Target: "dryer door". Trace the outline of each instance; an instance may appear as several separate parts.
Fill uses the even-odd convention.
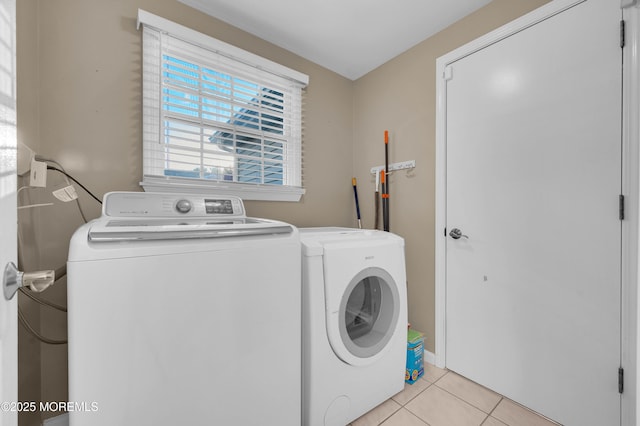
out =
[[[384,352],[397,329],[400,306],[399,294],[397,285],[390,274],[381,268],[369,267],[356,274],[351,280],[345,289],[337,312],[328,313],[327,322],[327,327],[330,344],[337,356],[345,362],[352,365],[366,365],[375,362]]]

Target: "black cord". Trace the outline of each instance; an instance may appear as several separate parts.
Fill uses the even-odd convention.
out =
[[[35,296],[29,292],[29,291],[22,287],[21,287],[17,289],[24,295],[36,302],[42,305],[47,306],[56,310],[67,313],[67,308],[49,301],[41,299]]]
[[[59,345],[68,344],[67,340],[60,340],[50,339],[45,337],[41,335],[30,326],[22,312],[21,308],[18,306],[18,318],[20,322],[30,334],[31,334],[37,339],[44,343],[54,345]]]
[[[47,165],[47,169],[52,170],[59,171],[57,172],[61,173],[66,176],[78,185],[92,197],[100,204],[103,202],[77,180],[66,172],[65,171],[53,166],[49,165]]]
[[[47,163],[51,163],[66,173],[66,171],[62,165],[56,161],[52,159],[48,159],[43,157],[39,155],[36,155],[35,160]],[[80,214],[85,224],[88,222],[86,216],[78,199],[76,197],[75,202],[78,208]],[[69,183],[69,179],[65,177],[68,185]],[[56,276],[58,276],[57,274],[56,272]]]

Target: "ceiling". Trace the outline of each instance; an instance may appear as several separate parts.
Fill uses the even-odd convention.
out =
[[[355,80],[470,13],[489,3],[492,0],[179,0],[181,2],[329,69],[351,80]]]

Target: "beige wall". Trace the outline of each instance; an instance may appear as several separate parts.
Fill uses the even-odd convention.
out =
[[[173,0],[19,0],[18,5],[18,138],[44,156],[54,159],[99,196],[114,190],[140,190],[141,170],[141,36],[134,26],[138,7],[310,75],[310,84],[306,92],[303,154],[305,195],[300,203],[246,202],[249,215],[285,220],[299,226],[355,226],[351,181],[352,174],[357,177],[365,227],[373,226],[373,179],[367,170],[383,162],[383,130],[391,131],[391,162],[416,159],[415,171],[398,173],[392,177],[392,230],[406,238],[410,320],[416,328],[427,333],[427,349],[434,352],[434,150],[435,96],[435,58],[540,5],[547,0],[495,0],[491,4],[354,82]],[[20,219],[23,241],[21,252],[24,269],[56,268],[65,262],[70,235],[82,222],[74,204],[57,204],[51,207],[20,211]],[[66,347],[40,345],[20,328],[20,398],[24,401],[66,401]],[[43,333],[56,339],[65,335],[65,317],[21,299],[20,305]],[[48,190],[23,190],[20,203],[46,202],[51,200],[50,189],[63,183],[62,178],[51,172]],[[66,291],[64,278],[43,296],[64,303]],[[81,192],[80,199],[89,218],[98,216],[100,208],[93,200]],[[21,426],[38,424],[36,416],[22,416]]]
[[[434,281],[435,249],[435,125],[436,90],[435,61],[440,56],[544,4],[549,0],[495,0],[488,5],[421,43],[361,78],[354,83],[354,108],[353,169],[365,202],[361,208],[365,226],[371,226],[373,222],[373,203],[371,194],[374,190],[375,180],[370,174],[371,167],[384,163],[384,130],[390,130],[390,163],[415,159],[417,168],[409,172],[399,171],[390,178],[391,231],[405,237],[409,306],[409,321],[415,329],[426,333],[425,349],[435,352],[435,285]]]
[[[136,30],[137,9],[141,8],[302,72],[310,75],[310,84],[305,95],[304,149],[303,154],[305,195],[300,203],[246,202],[249,215],[282,219],[300,226],[323,225],[351,226],[352,120],[352,82],[302,58],[172,0],[19,0],[18,5],[18,139],[36,150],[38,154],[57,160],[75,177],[99,196],[114,190],[141,190],[138,184],[142,176],[141,133],[141,33]],[[57,268],[66,261],[69,237],[82,222],[74,203],[20,211],[23,269]],[[20,398],[24,401],[66,401],[66,346],[41,345],[20,327]],[[20,304],[32,324],[48,337],[59,338],[65,336],[66,320],[63,314],[41,307],[21,297]],[[30,189],[21,192],[20,204],[52,201],[50,190],[64,182],[59,176],[50,172],[48,190]],[[62,279],[42,296],[63,303],[66,297],[66,281]],[[80,192],[80,198],[89,219],[98,216],[101,208],[91,198]],[[39,416],[26,413],[20,417],[21,426],[39,424]]]
[[[27,144],[37,146],[39,153],[56,159],[85,184],[100,196],[108,190],[140,190],[141,170],[141,34],[136,29],[137,8],[141,8],[310,75],[311,83],[306,94],[304,166],[304,184],[307,188],[307,195],[301,203],[247,203],[251,215],[267,214],[299,224],[336,223],[346,225],[350,215],[348,208],[351,174],[352,82],[293,54],[192,9],[174,0],[25,0],[36,5],[28,11],[31,15],[18,15],[18,25],[23,24],[37,32],[37,57],[31,60],[39,70],[35,74],[31,63],[24,67],[25,76],[19,71],[20,96],[29,99],[37,98],[38,120],[25,124],[24,139]],[[100,213],[97,205],[84,197],[92,215]],[[19,62],[23,54],[19,46]],[[332,173],[322,173],[330,168]]]

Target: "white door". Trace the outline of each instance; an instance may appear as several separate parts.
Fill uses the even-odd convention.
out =
[[[621,53],[619,36],[620,2],[608,0],[587,0],[451,64],[446,85],[446,124],[447,234],[457,227],[463,237],[446,239],[446,367],[566,425],[620,425],[620,395],[618,391],[618,370],[620,366],[621,224],[619,217],[619,195],[621,191]]]
[[[15,32],[16,25],[15,0],[0,0],[0,235],[0,267],[3,272],[7,262],[16,262],[17,226],[16,193],[16,156],[17,152],[16,135],[16,64],[15,55],[16,51]],[[17,297],[8,303],[0,293],[0,403],[17,403]],[[11,410],[11,405],[7,406],[3,404],[0,408],[0,426],[17,425],[17,413]]]

